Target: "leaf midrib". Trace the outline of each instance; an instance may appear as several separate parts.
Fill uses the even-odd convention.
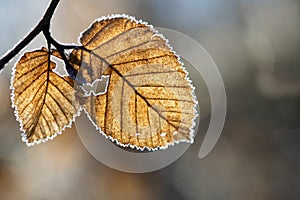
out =
[[[132,88],[132,89],[135,93],[136,94],[141,98],[142,98],[147,105],[149,107],[155,111],[159,116],[175,129],[179,129],[180,127],[177,126],[172,123],[159,112],[156,108],[152,106],[142,94],[138,92],[130,82],[130,81],[127,80],[116,68],[103,58],[96,54],[92,52],[89,52],[92,54],[97,57],[110,67],[123,81],[127,83],[128,86]]]

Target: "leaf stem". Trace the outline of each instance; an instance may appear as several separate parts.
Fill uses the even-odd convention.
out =
[[[0,70],[2,70],[7,63],[15,56],[27,45],[41,32],[44,30],[48,29],[48,33],[49,32],[50,22],[56,8],[60,0],[52,0],[49,5],[43,17],[40,21],[28,35],[21,41],[11,50],[4,56],[0,59]]]
[[[47,30],[43,30],[43,33],[48,43],[53,45],[59,53],[61,55],[62,59],[64,62],[66,66],[66,69],[70,77],[74,80],[75,80],[77,73],[77,72],[71,64],[70,64],[68,59],[66,55],[65,54],[65,49],[80,48],[80,46],[70,45],[63,45],[59,43],[52,37],[50,32],[49,29],[45,29]],[[49,50],[50,52],[50,47]],[[73,48],[70,48],[71,47]]]

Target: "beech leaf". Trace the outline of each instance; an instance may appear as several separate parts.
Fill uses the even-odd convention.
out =
[[[129,146],[133,148],[154,150],[164,148],[179,142],[193,142],[196,111],[197,102],[194,93],[194,89],[181,62],[166,40],[152,26],[128,16],[120,15],[101,19],[95,22],[82,34],[80,41],[84,48],[74,50],[70,56],[70,62],[78,71],[77,79],[88,84],[91,84],[104,76],[110,76],[106,92],[97,96],[92,93],[87,99],[84,107],[94,125],[107,137],[121,146]]]
[[[73,88],[74,83],[72,79],[68,77],[61,77],[52,70],[56,67],[55,63],[50,61],[50,54],[59,57],[56,51],[49,52],[46,48],[41,48],[43,49],[25,53],[17,63],[14,69],[11,85],[12,91],[12,101],[16,116],[21,126],[22,138],[29,146],[49,139],[53,139],[56,135],[61,133],[61,131],[70,126],[79,110],[80,105],[75,99],[75,91]]]

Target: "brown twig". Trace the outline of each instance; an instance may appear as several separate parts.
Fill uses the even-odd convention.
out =
[[[40,33],[43,31],[45,32],[49,32],[50,24],[50,22],[55,11],[55,10],[57,7],[60,0],[52,0],[49,5],[44,15],[40,21],[28,35],[22,40],[11,50],[4,56],[0,59],[0,70],[2,70],[7,63],[15,56],[27,45]]]

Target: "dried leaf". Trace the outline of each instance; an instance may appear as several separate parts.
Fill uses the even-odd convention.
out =
[[[15,112],[21,126],[23,139],[29,146],[39,142],[54,138],[58,134],[60,134],[62,130],[71,125],[71,124],[79,109],[79,103],[75,99],[75,92],[73,88],[73,80],[68,77],[61,77],[52,71],[56,65],[49,60],[50,56],[48,50],[43,47],[41,50],[25,53],[15,66],[13,79],[12,80],[12,101]],[[57,57],[57,52],[53,51],[50,53]]]
[[[97,21],[87,30],[83,34],[80,40],[85,49],[78,49],[73,51],[70,56],[70,60],[74,67],[79,70],[77,78],[82,80],[87,83],[91,83],[105,75],[110,77],[106,93],[97,96],[91,95],[87,100],[85,108],[90,118],[103,134],[112,140],[123,146],[129,146],[141,149],[145,148],[152,149],[165,148],[171,144],[177,143],[181,141],[189,142],[193,142],[193,133],[194,121],[196,114],[195,107],[197,103],[195,99],[193,86],[187,77],[187,73],[184,69],[178,57],[171,49],[164,38],[160,35],[150,26],[145,23],[137,21],[131,17],[121,16],[117,16]]]

